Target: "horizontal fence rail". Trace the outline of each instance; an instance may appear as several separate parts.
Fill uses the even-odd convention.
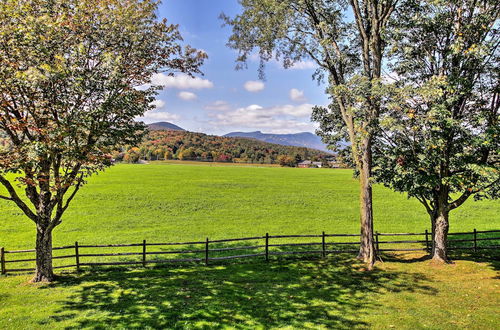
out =
[[[316,255],[324,257],[333,253],[355,253],[359,251],[359,241],[351,241],[360,236],[359,234],[323,234],[295,235],[270,235],[225,239],[184,242],[152,243],[145,240],[141,243],[123,244],[80,244],[76,241],[74,245],[53,247],[53,252],[62,251],[63,255],[55,255],[51,258],[56,261],[71,259],[70,264],[54,265],[53,269],[74,268],[79,269],[83,266],[132,265],[141,265],[192,262],[202,262],[207,266],[210,261],[227,260],[258,257],[269,261],[271,256],[296,255]],[[419,233],[375,233],[375,244],[377,252],[418,251],[430,252],[432,244],[432,234],[427,231]],[[472,250],[476,252],[482,249],[500,249],[500,230],[479,231],[475,229],[471,232],[448,233],[448,250]],[[21,250],[6,250],[3,246],[0,250],[0,268],[1,274],[34,271],[33,262],[37,260],[33,256],[24,256],[28,254],[33,254],[37,251],[33,249]],[[137,248],[137,251],[115,251],[122,248]],[[10,255],[21,255],[20,258],[6,258]],[[343,238],[349,241],[333,241],[333,237],[339,239]],[[104,249],[116,249],[112,252],[102,253]],[[159,258],[163,256],[173,256],[173,258]],[[393,245],[404,245],[401,249]],[[110,259],[122,258],[116,262]],[[285,242],[291,238],[295,241]],[[308,240],[303,242],[299,242],[295,240]],[[409,240],[404,237],[412,236]],[[66,250],[72,250],[70,254]]]

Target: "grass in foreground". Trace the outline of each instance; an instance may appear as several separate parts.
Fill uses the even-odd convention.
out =
[[[424,328],[445,329],[465,328],[472,329],[496,329],[499,325],[496,314],[500,299],[496,268],[499,264],[458,261],[454,265],[437,266],[425,261],[388,261],[379,264],[374,272],[364,271],[357,261],[340,256],[332,256],[324,260],[300,260],[294,259],[266,262],[262,261],[205,266],[195,265],[183,267],[137,269],[89,270],[79,274],[67,274],[51,285],[28,285],[26,276],[5,277],[0,280],[0,327],[8,329],[35,328],[49,329],[72,328],[267,328],[331,328],[342,329],[365,328],[381,329],[385,328],[408,329]]]

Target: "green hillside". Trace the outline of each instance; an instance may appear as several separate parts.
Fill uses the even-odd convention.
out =
[[[131,162],[136,162],[140,159],[150,160],[167,159],[192,160],[215,162],[251,163],[262,164],[279,164],[293,166],[302,160],[314,160],[319,161],[332,155],[315,149],[301,147],[287,146],[259,141],[254,139],[237,137],[223,137],[192,132],[175,130],[151,130],[140,145],[125,147],[114,154],[114,158],[120,161]]]

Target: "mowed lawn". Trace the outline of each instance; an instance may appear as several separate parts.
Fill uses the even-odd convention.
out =
[[[0,276],[0,329],[113,328],[328,328],[342,329],[363,328],[499,329],[497,314],[500,303],[499,262],[487,257],[478,259],[457,255],[454,265],[435,266],[417,254],[387,257],[370,273],[350,256],[332,255],[325,259],[280,258],[267,262],[259,259],[228,263],[220,262],[207,267],[199,264],[165,267],[93,269],[86,268],[81,272],[67,271],[52,285],[34,285],[27,283],[30,275]],[[112,243],[165,242],[229,238],[269,234],[357,233],[359,229],[357,183],[350,170],[309,169],[153,163],[149,165],[118,165],[91,179],[76,198],[54,235],[54,245]],[[375,190],[375,227],[378,232],[421,232],[429,227],[428,217],[420,203],[376,185]],[[471,201],[451,214],[451,231],[500,229],[500,203],[496,201]],[[35,228],[15,207],[0,200],[0,245],[9,250],[33,248]]]
[[[358,187],[351,170],[311,169],[196,165],[173,165],[160,163],[148,165],[117,165],[100,174],[89,179],[89,184],[83,187],[64,217],[63,222],[54,232],[54,245],[72,244],[76,241],[83,243],[126,243],[141,242],[144,238],[151,242],[164,242],[228,238],[269,234],[320,234],[323,230],[327,233],[359,233]],[[380,186],[375,186],[375,229],[380,232],[422,232],[430,227],[429,217],[419,202]],[[34,247],[35,227],[13,204],[0,200],[0,245],[10,249],[22,249]],[[500,229],[500,201],[475,202],[471,200],[451,214],[451,231]]]

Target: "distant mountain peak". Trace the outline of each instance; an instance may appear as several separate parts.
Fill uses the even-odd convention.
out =
[[[184,131],[186,130],[176,125],[169,122],[155,122],[157,123],[152,123],[147,125],[149,129],[154,131],[157,130],[169,130],[180,131]]]
[[[292,146],[305,147],[319,150],[327,152],[332,152],[326,148],[328,147],[321,141],[321,138],[314,134],[309,132],[304,132],[289,134],[279,134],[263,133],[260,131],[256,131],[252,132],[232,132],[223,136],[228,137],[238,137],[251,138],[266,142],[284,145],[287,146]]]

